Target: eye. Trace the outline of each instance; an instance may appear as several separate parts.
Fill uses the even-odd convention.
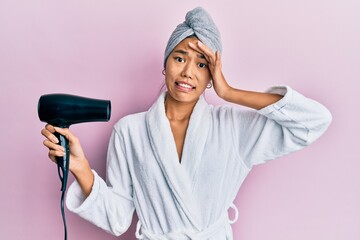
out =
[[[184,59],[180,57],[175,57],[175,60],[178,62],[182,62],[180,63],[184,62]]]
[[[206,68],[208,66],[204,63],[200,63],[197,65],[201,68]]]

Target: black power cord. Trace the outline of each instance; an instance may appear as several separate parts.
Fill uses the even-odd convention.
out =
[[[64,228],[64,239],[67,240],[67,228],[66,223],[65,210],[64,201],[67,184],[68,175],[69,169],[69,161],[70,151],[68,141],[64,136],[58,133],[55,133],[56,137],[58,137],[59,141],[59,143],[65,150],[65,155],[62,157],[57,157],[58,173],[59,177],[61,181],[61,203],[60,201],[61,207],[61,211]]]
[[[65,215],[64,202],[65,191],[62,191],[61,198],[61,209],[62,217],[64,228],[64,237],[65,235],[64,239],[67,240],[67,232],[66,219]]]

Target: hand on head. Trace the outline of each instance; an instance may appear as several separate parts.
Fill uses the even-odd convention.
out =
[[[208,67],[211,74],[213,83],[214,89],[219,97],[223,98],[223,97],[229,89],[230,87],[227,82],[223,74],[222,69],[221,55],[220,55],[219,51],[213,52],[209,47],[204,44],[199,40],[198,39],[197,44],[193,44],[192,42],[189,42],[189,46],[194,50],[200,53],[205,57],[208,62]]]

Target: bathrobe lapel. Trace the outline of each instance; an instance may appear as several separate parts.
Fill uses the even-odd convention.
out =
[[[202,160],[203,153],[205,149],[205,146],[209,131],[211,118],[210,106],[206,102],[202,96],[201,96],[196,104],[192,113],[190,119],[183,148],[182,160],[182,164],[191,179],[192,187],[193,187],[196,180],[196,172],[200,163]]]
[[[195,182],[196,171],[201,159],[204,149],[210,123],[210,108],[201,96],[199,100],[195,106],[191,116],[186,134],[181,163],[180,165],[174,139],[169,122],[166,116],[164,104],[166,93],[163,93],[149,110],[146,114],[146,123],[150,141],[153,152],[170,188],[184,212],[195,227],[200,231],[201,217],[198,210],[200,204],[192,190]]]

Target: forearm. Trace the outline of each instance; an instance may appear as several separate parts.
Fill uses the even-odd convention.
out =
[[[258,110],[263,108],[276,102],[280,100],[283,96],[281,95],[269,93],[264,93],[244,90],[232,88],[233,87],[229,87],[225,94],[223,94],[222,98],[226,101],[230,102],[251,108]]]
[[[92,188],[94,181],[94,175],[87,160],[85,161],[84,162],[84,166],[79,167],[77,170],[71,170],[71,171],[79,185],[85,197],[89,196],[92,190]]]
[[[267,92],[282,95],[284,96],[275,103],[263,108],[258,111],[235,111],[232,118],[234,123],[235,130],[234,131],[240,139],[239,150],[251,167],[252,166],[273,159],[298,150],[311,144],[323,134],[329,125],[332,119],[331,114],[323,105],[311,99],[306,97],[287,86],[278,86],[270,88]]]

